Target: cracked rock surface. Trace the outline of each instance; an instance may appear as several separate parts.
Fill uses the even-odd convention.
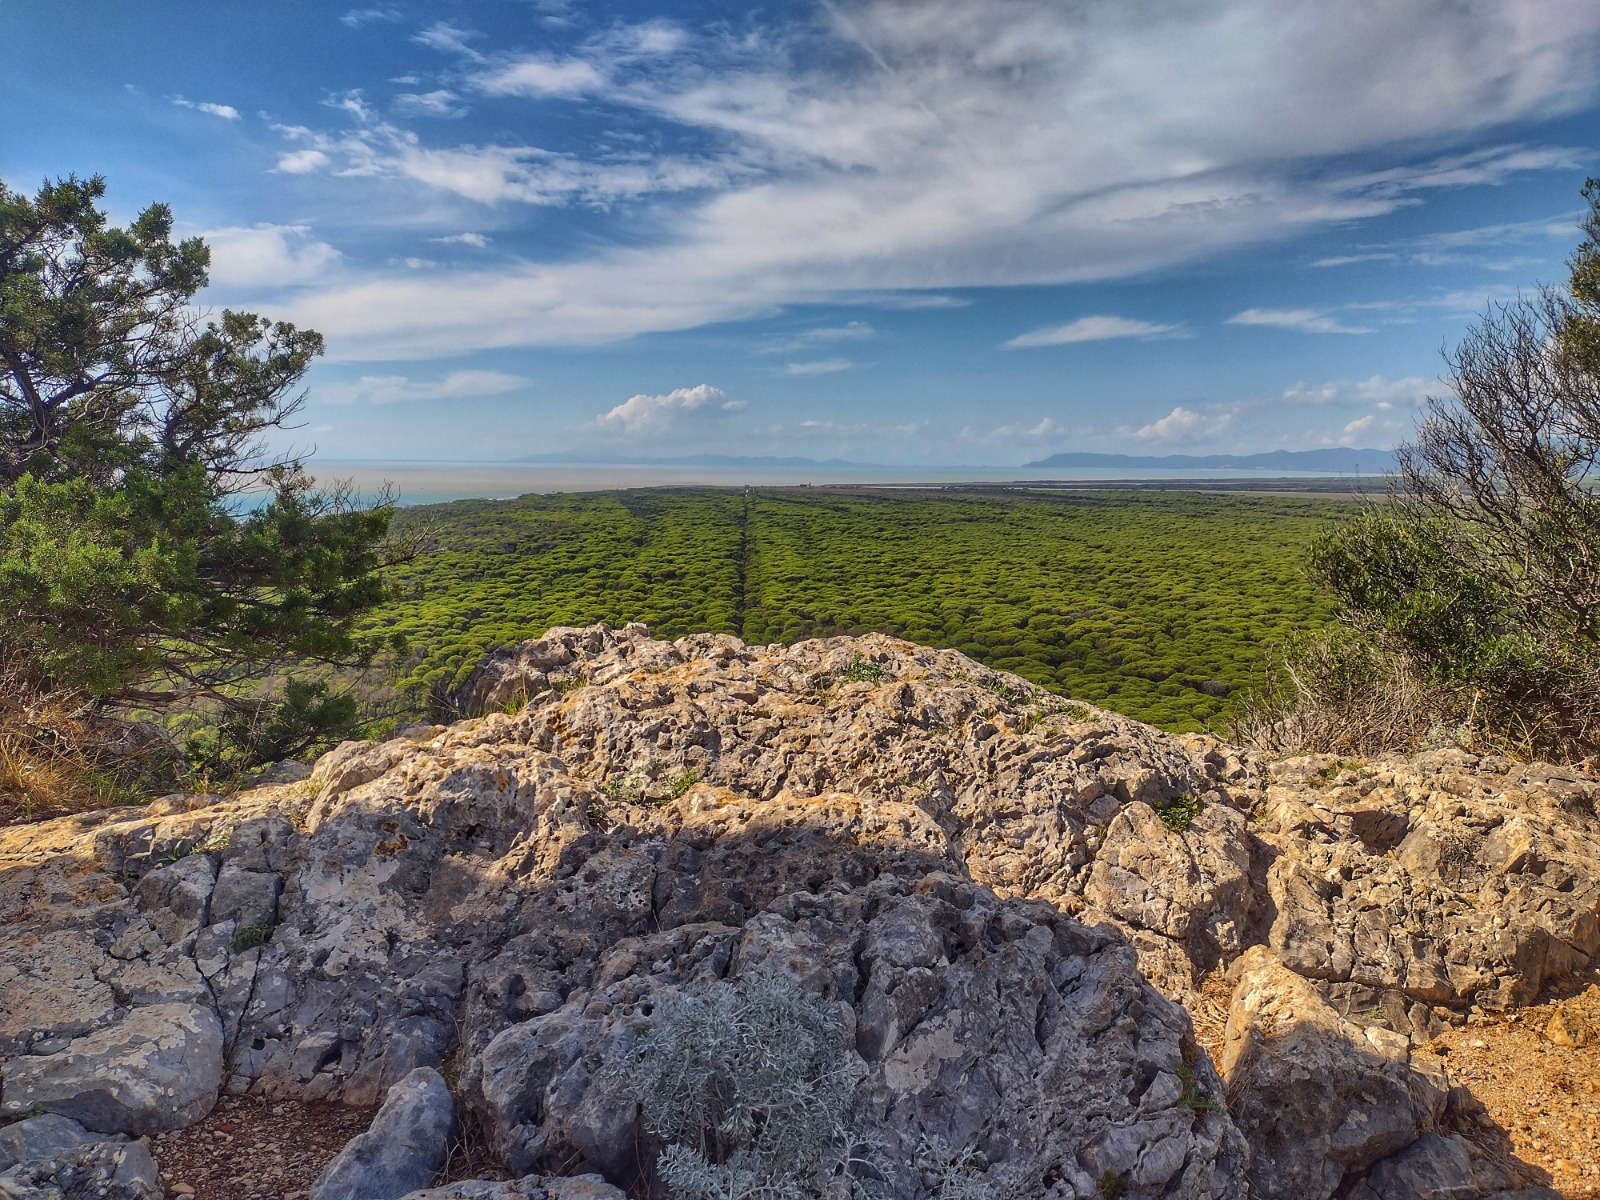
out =
[[[1206,737],[1170,735],[1054,696],[961,656],[875,635],[754,648],[711,634],[667,642],[607,627],[558,631],[491,656],[462,689],[461,706],[490,715],[338,748],[302,778],[227,797],[169,797],[146,808],[82,815],[0,833],[0,1113],[46,1110],[108,1133],[141,1133],[197,1119],[222,1090],[371,1106],[420,1069],[444,1069],[463,1112],[519,1181],[453,1183],[418,1196],[598,1198],[648,1181],[654,1149],[612,1073],[671,990],[776,969],[838,1006],[860,1074],[856,1119],[908,1163],[923,1134],[979,1149],[984,1179],[1003,1196],[1269,1196],[1279,1176],[1307,1195],[1398,1195],[1408,1180],[1451,1174],[1467,1196],[1487,1196],[1525,1181],[1477,1168],[1470,1143],[1431,1143],[1451,1082],[1413,1066],[1409,1050],[1469,1009],[1516,1008],[1600,949],[1600,786],[1582,776],[1443,753],[1396,764],[1264,763]],[[1229,966],[1237,989],[1222,1076],[1198,1048],[1183,1003]],[[1298,1105],[1282,1045],[1314,1046],[1338,1103]],[[891,1196],[920,1197],[917,1174],[890,1180]],[[1272,1157],[1292,1128],[1298,1159]]]

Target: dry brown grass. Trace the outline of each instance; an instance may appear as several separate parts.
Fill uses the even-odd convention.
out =
[[[0,826],[38,821],[73,813],[142,802],[170,788],[174,763],[168,746],[145,727],[97,713],[74,693],[45,687],[17,656],[0,653]]]

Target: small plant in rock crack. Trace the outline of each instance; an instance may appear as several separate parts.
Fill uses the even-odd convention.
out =
[[[1203,809],[1203,802],[1200,798],[1188,793],[1180,793],[1179,795],[1160,803],[1156,807],[1157,814],[1165,825],[1175,833],[1184,833]]]
[[[644,780],[638,771],[629,771],[607,779],[600,789],[612,803],[637,804],[643,792]]]
[[[669,800],[675,800],[681,797],[700,780],[699,773],[693,768],[685,767],[683,770],[668,777],[664,782]]]
[[[664,1144],[656,1169],[675,1200],[818,1200],[822,1197],[867,1197],[882,1174],[874,1144],[851,1128],[851,1099],[857,1079],[846,1054],[844,1029],[835,1005],[809,994],[787,977],[762,973],[747,977],[739,988],[723,982],[667,995],[656,1005],[653,1028],[612,1071],[638,1101],[645,1129]]]
[[[1180,1063],[1175,1070],[1182,1088],[1180,1103],[1189,1108],[1197,1114],[1224,1111],[1223,1105],[1205,1095],[1200,1089],[1191,1066],[1186,1063]]]
[[[231,943],[234,953],[241,953],[266,944],[270,940],[277,922],[270,916],[258,922],[239,928],[235,933]]]
[[[885,668],[879,664],[868,659],[858,653],[854,655],[849,665],[841,674],[839,678],[840,682],[879,682],[885,677]]]

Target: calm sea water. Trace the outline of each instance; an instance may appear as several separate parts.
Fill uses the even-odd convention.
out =
[[[1262,471],[1191,471],[1175,472],[1081,469],[1044,472],[1036,468],[756,467],[621,465],[516,464],[398,461],[312,460],[312,472],[321,482],[347,481],[368,498],[387,483],[403,505],[417,505],[471,498],[510,498],[529,493],[589,492],[628,488],[706,486],[903,486],[1053,480],[1076,482],[1100,480],[1153,479],[1261,480]],[[1272,472],[1270,477],[1337,478],[1321,473]]]

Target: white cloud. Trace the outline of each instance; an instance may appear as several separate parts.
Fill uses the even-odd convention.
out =
[[[395,97],[395,105],[403,111],[419,115],[452,119],[465,116],[469,109],[460,103],[457,95],[445,88],[425,93],[402,93]]]
[[[485,36],[480,32],[459,27],[448,21],[439,21],[414,35],[412,41],[438,51],[458,55],[470,61],[482,62],[485,56],[469,45],[469,41]]]
[[[1354,445],[1356,441],[1370,434],[1377,422],[1377,418],[1370,414],[1363,417],[1352,420],[1344,426],[1340,439],[1341,444]]]
[[[1230,411],[1201,413],[1180,405],[1175,407],[1167,415],[1136,430],[1134,435],[1141,440],[1166,443],[1201,441],[1219,436],[1232,425],[1235,414]]]
[[[680,388],[664,394],[637,394],[596,417],[593,424],[602,430],[630,436],[663,432],[679,423],[686,417],[711,417],[745,410],[746,402],[728,400],[725,392],[707,383],[690,388]]]
[[[206,230],[200,233],[212,251],[210,278],[213,285],[225,289],[256,290],[309,284],[321,277],[340,260],[341,254],[332,246],[311,236],[310,227],[303,225],[279,225],[263,223],[248,227],[229,227]]]
[[[852,369],[856,364],[851,360],[844,358],[829,358],[831,359],[803,362],[792,362],[786,365],[786,374],[806,376],[835,373]]]
[[[1580,214],[1570,213],[1561,216],[1435,232],[1402,242],[1363,248],[1358,252],[1321,258],[1310,263],[1312,267],[1327,268],[1366,262],[1385,261],[1434,266],[1474,263],[1493,269],[1504,264],[1484,255],[1483,251],[1544,240],[1573,238]]]
[[[987,445],[998,444],[1012,444],[1022,441],[1037,443],[1055,442],[1064,436],[1068,431],[1053,418],[1046,417],[1031,426],[1024,422],[1004,424],[980,435],[969,427],[962,429],[959,440]]]
[[[477,248],[485,248],[489,243],[490,239],[484,234],[469,231],[430,239],[430,241],[441,244],[458,244],[471,246]]]
[[[1411,409],[1420,406],[1430,394],[1438,392],[1439,386],[1436,381],[1420,377],[1388,378],[1377,374],[1361,380],[1335,380],[1312,386],[1301,380],[1283,391],[1281,402],[1289,407],[1331,407],[1364,405],[1386,411],[1394,408]]]
[[[399,22],[403,16],[397,9],[370,7],[349,10],[340,18],[340,22],[351,28],[359,28],[364,25],[376,22]]]
[[[1228,324],[1271,327],[1320,334],[1361,334],[1373,332],[1370,328],[1347,325],[1336,317],[1313,309],[1268,309],[1250,308],[1227,319]]]
[[[522,388],[528,381],[523,377],[489,370],[471,369],[453,372],[434,380],[416,380],[404,375],[364,375],[353,381],[321,385],[313,390],[313,399],[326,404],[368,404],[379,405],[440,400],[469,399],[500,395]]]
[[[1160,324],[1108,315],[1082,317],[1065,324],[1037,329],[1017,336],[1002,344],[1007,349],[1051,346],[1132,337],[1147,338],[1180,335],[1180,327],[1176,325]]]
[[[1200,0],[1180,5],[1042,5],[1033,0],[847,0],[807,17],[755,17],[746,37],[720,29],[594,39],[567,53],[480,62],[476,84],[548,103],[601,101],[681,128],[670,149],[621,156],[602,147],[574,156],[526,146],[429,145],[406,130],[361,129],[301,143],[337,159],[341,170],[387,177],[485,203],[596,204],[698,190],[706,194],[629,217],[629,237],[573,259],[457,272],[402,286],[377,277],[325,295],[308,313],[350,354],[429,354],[501,345],[595,341],[749,316],[798,302],[1118,278],[1327,225],[1389,213],[1426,189],[1481,185],[1573,161],[1567,149],[1501,145],[1441,159],[1434,150],[1515,120],[1547,118],[1591,102],[1600,73],[1600,7],[1561,0],[1420,0],[1402,5],[1266,7],[1263,0]],[[465,29],[433,26],[424,43],[481,60]],[[1376,169],[1351,171],[1356,156]]]
[[[276,171],[292,174],[305,174],[327,166],[330,160],[327,153],[313,148],[283,153],[277,161]]]
[[[176,96],[172,98],[172,104],[185,108],[209,114],[227,120],[240,120],[240,114],[237,109],[230,105],[208,102],[196,102],[188,100],[180,96]]]
[[[481,76],[477,82],[483,91],[491,95],[517,95],[531,97],[576,97],[600,91],[608,85],[606,79],[593,64],[579,59],[558,60],[543,58],[529,58]]]

